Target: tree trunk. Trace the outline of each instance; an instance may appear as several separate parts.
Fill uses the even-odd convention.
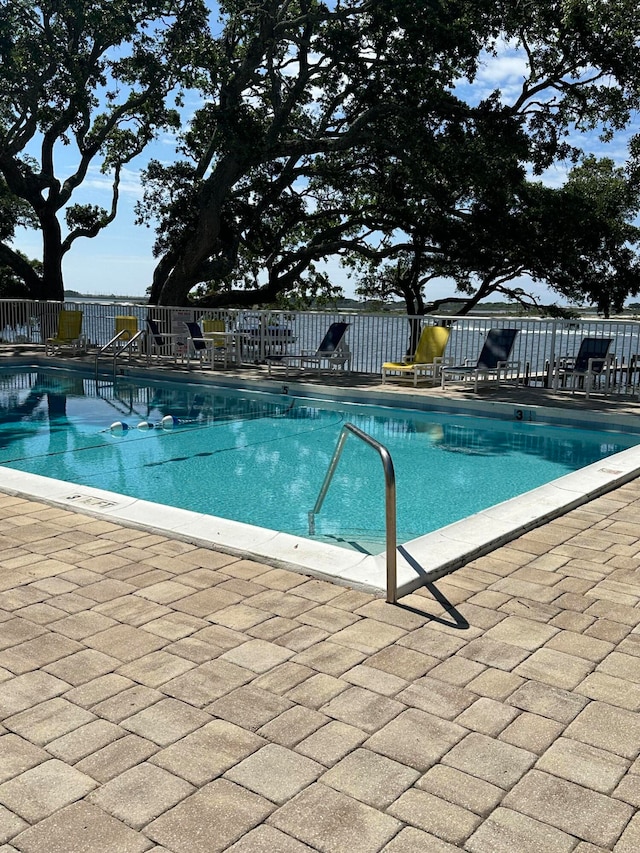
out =
[[[198,202],[198,216],[196,226],[185,236],[180,245],[170,250],[159,262],[154,273],[153,279],[151,304],[180,306],[189,304],[188,294],[202,279],[203,266],[216,250],[223,225],[223,206],[233,185],[243,172],[246,165],[235,153],[222,159],[213,172],[205,181],[200,192]]]
[[[43,243],[43,271],[40,292],[34,297],[41,300],[64,301],[64,284],[62,270],[63,252],[60,225],[55,215],[40,215]]]
[[[411,357],[415,354],[420,336],[422,327],[422,322],[418,317],[424,315],[424,303],[421,295],[419,283],[417,282],[412,269],[408,269],[402,276],[400,283],[400,288],[404,298],[409,319],[409,343],[406,355]]]
[[[26,259],[8,246],[0,243],[0,262],[4,264],[16,274],[24,283],[27,289],[28,298],[33,299],[37,299],[42,287],[41,278]]]
[[[193,250],[193,245],[188,246],[168,271],[164,271],[164,280],[159,280],[153,294],[158,299],[150,299],[150,303],[167,306],[185,306],[189,304],[188,294],[198,281],[197,270],[203,259],[200,252]]]
[[[175,253],[170,251],[165,254],[160,260],[154,269],[152,283],[149,294],[149,304],[153,305],[170,304],[164,303],[162,298],[164,286],[173,266]]]

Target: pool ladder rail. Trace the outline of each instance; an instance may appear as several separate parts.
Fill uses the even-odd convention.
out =
[[[396,491],[394,466],[389,452],[386,447],[351,423],[345,423],[341,430],[340,435],[317,499],[313,509],[308,513],[309,527],[309,535],[315,535],[315,515],[320,511],[343,450],[348,435],[352,434],[377,451],[382,461],[385,479],[385,516],[386,538],[386,601],[393,604],[397,603],[397,559],[396,546],[397,542],[396,523]]]
[[[146,330],[139,330],[129,338],[130,332],[126,329],[122,329],[106,344],[99,349],[95,356],[95,378],[97,383],[98,377],[98,373],[99,359],[101,355],[108,354],[112,357],[112,369],[114,381],[116,375],[117,359],[126,354],[130,358],[135,343],[146,337]]]

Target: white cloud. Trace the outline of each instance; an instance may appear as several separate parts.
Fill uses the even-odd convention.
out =
[[[528,73],[528,65],[524,53],[516,51],[511,48],[507,48],[507,52],[496,56],[485,56],[478,73],[476,79],[479,84],[496,88],[503,88],[507,86],[520,85]]]
[[[529,70],[526,54],[513,43],[498,39],[495,46],[495,53],[484,52],[480,57],[478,71],[472,83],[462,79],[456,87],[457,94],[462,98],[472,104],[477,104],[498,89],[501,94],[501,100],[506,103],[512,102],[521,92],[523,82],[528,75]]]
[[[81,188],[93,191],[104,194],[110,199],[113,186],[113,176],[109,174],[104,174],[96,167],[91,167]],[[142,191],[140,171],[126,168],[123,168],[121,172],[119,190],[120,194],[130,195],[136,198],[142,198]],[[104,200],[96,203],[105,204]]]

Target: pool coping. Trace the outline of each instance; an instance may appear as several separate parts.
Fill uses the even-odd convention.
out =
[[[370,555],[268,529],[142,500],[95,488],[81,486],[0,466],[2,477],[1,491],[18,497],[31,498],[161,534],[169,534],[198,545],[215,548],[248,559],[257,559],[349,586],[379,593],[386,591],[386,554]],[[429,581],[433,581],[525,533],[632,480],[640,474],[640,444],[565,475],[549,483],[408,542],[397,546],[397,596],[406,595]],[[322,391],[303,382],[286,381],[287,390],[296,396],[337,399],[375,404],[383,400],[398,407],[493,416],[501,419],[536,420],[543,414],[545,423],[584,425],[585,418],[573,417],[565,410],[493,401],[455,401],[433,398],[418,407],[410,394],[366,390],[349,393],[349,389],[324,386]],[[241,380],[219,376],[189,377],[194,383],[274,392],[273,381]],[[589,411],[589,427],[606,426],[611,430],[611,414]],[[640,432],[637,416],[616,415],[616,424],[632,432]],[[38,359],[11,360],[12,365],[29,365]],[[135,370],[129,373],[149,378],[150,370]],[[151,378],[169,379],[165,372]]]

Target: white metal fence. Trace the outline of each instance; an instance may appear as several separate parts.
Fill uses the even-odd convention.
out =
[[[83,310],[83,331],[93,346],[101,347],[113,337],[116,316],[132,316],[137,318],[139,328],[145,328],[147,317],[153,317],[164,332],[185,332],[184,320],[223,319],[228,330],[244,332],[243,361],[260,364],[270,352],[287,352],[315,351],[331,323],[337,321],[349,322],[347,339],[352,355],[352,369],[358,373],[379,374],[383,361],[400,361],[408,350],[411,322],[448,325],[452,330],[445,355],[457,364],[468,358],[476,360],[489,328],[518,328],[513,358],[520,361],[522,375],[538,382],[555,358],[575,355],[584,337],[612,337],[611,352],[615,354],[618,378],[625,378],[620,387],[633,383],[636,359],[640,352],[640,322],[633,320],[603,320],[592,318],[570,320],[506,317],[470,317],[430,316],[413,318],[397,314],[332,311],[282,312],[278,311],[222,310],[214,311],[149,306],[132,303],[69,300],[63,307]],[[56,333],[60,303],[22,300],[0,300],[0,337],[3,342],[41,344]]]

